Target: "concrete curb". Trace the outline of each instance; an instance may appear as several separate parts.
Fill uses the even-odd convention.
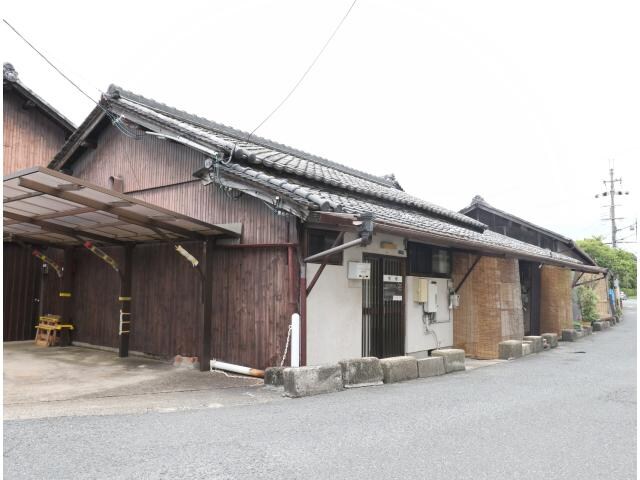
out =
[[[523,352],[522,343],[518,340],[507,340],[499,343],[498,346],[498,358],[505,360],[514,359],[522,357]]]
[[[380,364],[383,372],[383,379],[384,383],[393,383],[407,380],[416,379],[418,376],[417,360],[413,357],[407,356],[400,356],[396,357],[386,358],[380,360]]]
[[[525,341],[530,341],[532,346],[532,353],[539,353],[543,351],[543,340],[542,336],[524,336],[523,339]]]
[[[573,342],[577,340],[578,336],[576,330],[572,329],[563,329],[561,333],[561,339],[562,341]]]
[[[333,365],[326,365],[290,368],[285,368],[283,372],[283,380],[285,395],[294,398],[334,392],[339,391],[343,389],[343,384],[341,367],[337,364]]]
[[[417,361],[418,377],[423,378],[442,375],[446,374],[444,363],[444,357],[430,357],[419,359]]]
[[[550,348],[556,348],[558,345],[558,334],[554,333],[544,333],[540,336],[546,340]]]
[[[264,381],[265,386],[277,388],[282,388],[284,385],[284,379],[283,374],[285,367],[270,367],[265,370]]]
[[[445,372],[449,373],[457,371],[465,371],[465,354],[464,350],[460,349],[442,349],[440,350],[436,350],[432,352],[431,356],[440,356],[444,358]]]
[[[383,384],[383,372],[379,358],[375,357],[365,357],[353,359],[343,360],[339,362],[341,370],[343,384],[345,388],[351,388],[380,385]]]

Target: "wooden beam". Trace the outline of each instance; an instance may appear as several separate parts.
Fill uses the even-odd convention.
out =
[[[85,197],[72,192],[62,190],[58,188],[50,186],[22,177],[18,180],[20,186],[72,202],[116,215],[121,220],[147,228],[151,227],[160,228],[183,236],[187,238],[197,239],[202,240],[207,238],[203,235],[180,227],[128,211],[121,207],[102,202]]]
[[[4,198],[3,200],[3,204],[5,204],[17,201],[28,199],[34,197],[43,195],[42,193],[38,192],[30,192],[22,195],[19,195],[14,197]]]
[[[86,232],[79,228],[73,229],[57,224],[18,214],[12,212],[4,211],[3,216],[10,219],[19,221],[22,223],[27,223],[35,225],[46,231],[53,232],[68,236],[73,238],[84,237],[106,243],[115,244],[123,244],[123,242],[111,237],[107,237],[94,233]]]
[[[127,357],[129,354],[129,341],[132,324],[131,306],[132,300],[131,294],[132,280],[132,263],[133,246],[125,246],[124,257],[124,270],[121,274],[120,279],[120,293],[119,297],[120,305],[119,334],[119,357]]]
[[[32,217],[38,220],[44,220],[54,218],[59,218],[69,216],[79,215],[79,214],[95,212],[96,210],[90,207],[79,207],[81,208],[76,208],[64,211],[45,214],[39,215]]]
[[[306,289],[306,295],[308,296],[325,268],[327,264],[328,260],[330,256],[324,256],[322,262],[322,263],[311,281],[309,285]],[[338,234],[338,235],[330,248],[334,248],[339,245],[342,241],[344,236],[344,230]]]
[[[213,255],[214,243],[213,239],[209,239],[203,244],[204,254],[204,271],[203,280],[201,284],[203,290],[202,294],[203,308],[202,319],[200,331],[201,338],[200,343],[199,362],[201,371],[209,371],[209,362],[212,357],[212,350],[211,346],[212,340],[212,319],[213,273]]]

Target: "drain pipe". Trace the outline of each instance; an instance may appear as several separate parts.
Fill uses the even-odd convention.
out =
[[[260,378],[264,378],[264,371],[247,367],[237,365],[224,362],[218,361],[214,359],[210,361],[210,370],[223,370],[231,372]]]

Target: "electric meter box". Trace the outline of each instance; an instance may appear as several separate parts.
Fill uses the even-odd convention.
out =
[[[425,278],[415,278],[413,283],[414,285],[414,293],[413,298],[414,302],[419,303],[426,303],[428,299],[427,293],[428,291],[428,280]]]
[[[370,263],[358,262],[348,262],[348,279],[353,280],[366,280],[370,279],[371,265]]]

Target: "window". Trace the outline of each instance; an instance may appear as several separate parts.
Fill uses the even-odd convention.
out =
[[[340,232],[336,231],[324,230],[308,229],[306,232],[306,256],[310,256],[332,248]],[[343,265],[343,252],[339,252],[327,257],[326,263],[332,265]],[[319,259],[311,263],[323,263],[324,259]]]
[[[408,265],[409,275],[414,275],[440,277],[445,277],[447,278],[451,276],[451,252],[449,249],[423,244],[409,242],[408,247]]]

